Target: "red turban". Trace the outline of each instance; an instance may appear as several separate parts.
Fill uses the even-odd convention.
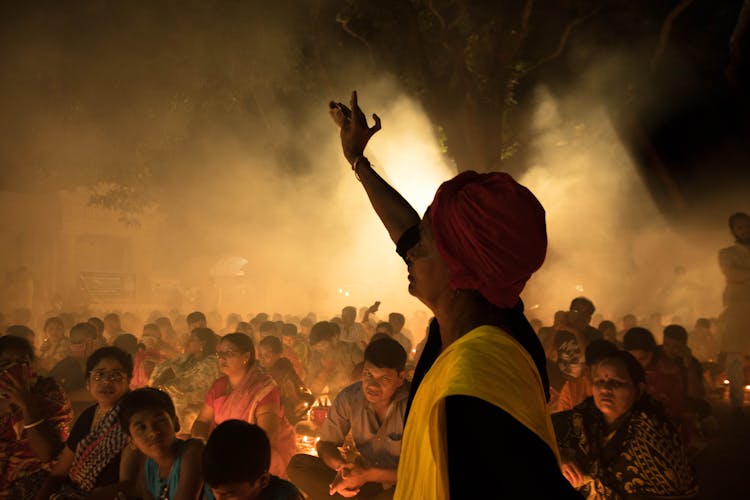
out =
[[[450,271],[452,288],[478,290],[490,303],[506,309],[515,306],[528,279],[542,264],[546,255],[547,240],[544,208],[532,193],[506,173],[493,173],[481,174],[468,170],[441,184],[430,208],[434,237],[438,251],[445,260]]]

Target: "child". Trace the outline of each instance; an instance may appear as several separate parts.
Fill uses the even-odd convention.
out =
[[[183,440],[175,438],[179,428],[174,405],[169,395],[160,390],[146,387],[130,392],[121,398],[119,419],[122,427],[128,434],[132,443],[146,458],[143,470],[139,476],[137,488],[139,497],[163,500],[194,500],[199,498],[202,492],[201,455],[204,447],[200,440]]]
[[[269,441],[264,431],[258,426],[239,420],[227,420],[216,427],[210,436],[203,452],[203,471],[207,488],[213,495],[206,495],[206,499],[226,500],[230,499],[243,500],[303,500],[299,490],[291,483],[269,473],[271,450]]]

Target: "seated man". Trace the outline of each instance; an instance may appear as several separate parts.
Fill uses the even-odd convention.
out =
[[[368,345],[364,354],[365,359],[362,380],[343,389],[335,399],[327,418],[319,430],[320,440],[317,445],[318,457],[300,454],[293,457],[287,471],[291,480],[312,499],[324,499],[338,493],[346,497],[369,498],[392,498],[396,479],[405,412],[410,383],[405,377],[406,352],[396,340],[389,338],[378,338]],[[343,456],[339,450],[350,430],[359,455],[356,460]]]

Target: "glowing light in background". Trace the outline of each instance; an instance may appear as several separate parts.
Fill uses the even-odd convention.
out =
[[[449,165],[441,152],[430,123],[420,108],[407,98],[402,97],[394,102],[390,108],[385,109],[381,117],[387,116],[388,120],[383,122],[384,130],[374,137],[372,142],[373,162],[380,162],[376,166],[386,175],[388,179],[421,215],[430,204],[439,185],[456,174],[455,168]]]
[[[583,96],[571,96],[563,103],[579,110],[582,125],[569,122],[559,110],[564,106],[544,89],[538,89],[538,106],[532,118],[535,136],[531,167],[518,180],[530,188],[546,209],[549,249],[544,265],[530,280],[522,297],[529,303],[539,303],[540,307],[534,316],[549,322],[555,311],[566,307],[576,294],[584,294],[594,302],[598,312],[611,319],[630,312],[644,316],[658,310],[667,320],[678,315],[684,321],[691,321],[696,313],[708,316],[719,313],[722,282],[715,255],[720,243],[681,232],[669,224],[656,205],[639,172],[616,133],[605,110],[593,105]],[[676,275],[675,266],[685,266],[690,277]]]
[[[395,252],[395,246],[370,204],[365,192],[344,163],[341,170],[342,180],[331,204],[341,207],[340,213],[350,222],[343,244],[347,250],[346,254],[338,256],[332,273],[337,281],[329,289],[339,292],[328,300],[330,310],[338,312],[343,305],[363,306],[378,300],[383,301],[383,313],[402,311],[409,316],[413,311],[427,310],[421,303],[409,295],[405,263]],[[367,102],[359,101],[366,113],[377,112],[383,121],[383,129],[372,138],[366,152],[376,171],[401,193],[420,215],[430,204],[439,185],[454,176],[455,172],[441,152],[432,127],[420,107],[404,96],[393,99],[394,92],[382,93],[384,101],[378,102],[376,97],[367,97]],[[379,92],[362,89],[359,96],[375,96]],[[333,144],[340,164],[340,145],[337,140]]]

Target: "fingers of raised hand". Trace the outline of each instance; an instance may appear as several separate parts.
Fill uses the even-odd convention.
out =
[[[339,102],[329,101],[329,112],[332,117],[337,125],[342,128],[346,125],[352,114],[351,110],[344,105],[343,103]]]
[[[329,113],[338,127],[341,128],[345,119],[344,115],[338,107],[332,107],[329,109]]]
[[[375,123],[374,124],[370,129],[371,134],[373,134],[380,130],[381,130],[381,121],[380,117],[376,114],[373,114],[372,116]]]

